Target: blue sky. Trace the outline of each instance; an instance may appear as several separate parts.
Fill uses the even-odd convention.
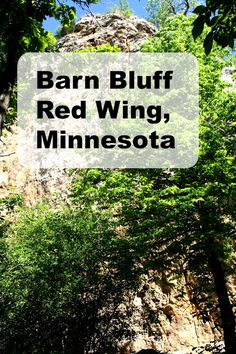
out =
[[[148,0],[129,0],[128,2],[130,7],[136,15],[143,18],[147,18],[147,13],[145,9],[145,5],[147,4]],[[102,13],[106,12],[115,6],[119,4],[119,0],[114,1],[110,0],[101,0],[98,4],[94,5],[91,5],[91,9],[94,14],[98,13],[102,14]],[[44,21],[44,28],[48,31],[50,31],[54,33],[56,32],[56,28],[58,27],[60,23],[54,19],[48,18],[48,19]],[[86,14],[86,12],[81,10],[81,8],[77,5],[76,7],[72,0],[69,0],[65,2],[70,5],[75,6],[77,10],[77,16],[78,18]]]

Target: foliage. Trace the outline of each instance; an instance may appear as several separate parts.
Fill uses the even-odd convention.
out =
[[[2,134],[2,130],[4,125],[13,87],[15,85],[17,73],[17,63],[22,54],[26,52],[35,52],[55,49],[55,40],[51,34],[44,30],[43,25],[43,21],[49,16],[61,21],[63,27],[69,25],[75,18],[75,8],[68,5],[63,2],[43,0],[38,1],[26,0],[12,0],[9,2],[1,1],[0,6],[0,94],[1,98],[0,103],[0,137]],[[87,2],[74,0],[74,2],[81,4],[87,4]],[[95,2],[90,0],[89,3]]]
[[[9,106],[5,121],[5,126],[7,127],[15,123],[17,114],[17,95],[16,86],[14,86],[12,93],[10,102],[10,106]]]
[[[21,207],[23,203],[22,199],[22,195],[13,193],[12,193],[7,196],[8,197],[0,198],[0,240],[2,237],[4,232],[8,226],[10,222],[11,218],[13,218],[14,212],[16,211],[17,207]]]
[[[119,52],[122,50],[116,45],[105,44],[95,47],[87,47],[83,49],[73,51],[76,53],[91,52]]]
[[[217,43],[223,47],[230,46],[233,50],[234,46],[234,41],[236,38],[236,5],[235,1],[222,0],[224,1],[207,0],[205,6],[203,5],[198,6],[193,10],[198,16],[195,20],[193,24],[193,29],[192,31],[194,39],[200,36],[203,31],[205,23],[210,29],[209,33],[205,36],[204,45],[205,50],[206,54],[209,54],[212,48],[213,40]]]
[[[0,4],[0,98],[0,137],[2,134],[2,130],[5,122],[13,88],[16,82],[17,68],[17,63],[22,54],[29,52],[42,52],[46,50],[55,50],[56,41],[52,34],[44,30],[43,25],[43,21],[49,16],[61,21],[62,26],[70,26],[71,22],[75,20],[75,8],[68,5],[63,2],[59,2],[56,0],[42,0],[38,1],[26,0],[12,0],[10,1],[1,1]],[[87,2],[74,0],[74,2],[81,4],[87,4]],[[95,2],[90,0],[89,3]]]
[[[46,35],[46,45],[44,47],[44,51],[49,52],[56,52],[58,50],[56,44],[56,40],[57,40],[55,36],[50,32],[47,32]]]
[[[17,0],[12,0],[9,2],[1,2],[0,7],[0,54],[1,72],[6,64],[6,62],[8,53],[14,51],[17,59],[25,52],[44,51],[55,46],[55,40],[52,35],[52,34],[44,30],[43,23],[46,17],[52,17],[60,21],[62,25],[62,28],[69,28],[73,25],[75,18],[75,8],[63,2],[58,2],[55,0],[50,1],[46,0],[39,1]],[[81,1],[74,0],[74,3],[82,5],[98,2],[97,0]]]
[[[44,205],[40,205],[34,208],[23,208],[16,216],[15,223],[5,232],[1,242],[1,267],[2,275],[0,285],[2,295],[0,304],[2,313],[1,326],[0,345],[4,352],[18,353],[36,353],[40,352],[55,353],[70,352],[83,353],[93,349],[98,353],[101,342],[103,346],[100,352],[105,352],[109,348],[110,352],[116,352],[117,341],[114,337],[110,338],[110,331],[106,330],[108,336],[104,339],[104,327],[109,326],[110,317],[121,299],[124,290],[128,285],[128,277],[125,284],[122,280],[127,271],[128,259],[125,249],[117,246],[105,215],[100,216],[95,212],[64,208],[60,210],[56,210]],[[104,305],[111,310],[110,314],[101,312]],[[116,333],[118,341],[119,333],[117,329]],[[120,263],[122,257],[124,264]],[[132,269],[131,263],[128,269]]]
[[[113,210],[113,216],[116,226],[123,229],[124,235],[137,260],[142,260],[143,270],[154,268],[170,277],[177,273],[181,275],[186,271],[190,271],[198,285],[196,289],[196,298],[199,305],[203,291],[208,294],[208,298],[204,300],[205,308],[211,305],[212,310],[220,309],[225,336],[231,342],[230,346],[235,345],[234,322],[225,284],[225,280],[229,274],[235,273],[232,263],[235,221],[235,165],[232,135],[235,126],[226,122],[232,122],[235,114],[235,91],[221,80],[221,71],[224,66],[230,65],[230,60],[226,61],[226,57],[230,58],[228,51],[214,46],[210,55],[206,56],[202,48],[201,39],[194,41],[190,32],[194,16],[177,15],[167,21],[164,27],[141,50],[148,52],[190,52],[196,56],[199,64],[200,92],[200,144],[199,159],[196,165],[190,169],[158,170],[138,170],[112,171],[90,170],[82,172],[80,178],[74,183],[73,194],[74,201],[81,207],[90,209],[95,206],[101,210]],[[224,327],[227,320],[230,326]],[[222,296],[228,301],[222,302]],[[225,294],[220,293],[223,287]],[[228,353],[233,353],[232,348]]]
[[[6,208],[8,210],[12,210],[17,206],[22,206],[22,195],[18,194],[11,193],[8,197],[2,198],[0,200],[0,206],[2,211],[2,208]]]
[[[68,24],[75,16],[75,9],[65,4],[58,5],[56,1],[45,1],[35,2],[23,0],[22,1],[14,0],[9,3],[2,2],[0,6],[0,33],[3,40],[2,46],[5,53],[10,47],[14,46],[17,51],[18,57],[26,51],[44,51],[50,43],[51,38],[48,37],[48,33],[43,29],[42,23],[46,16],[53,17],[59,20],[64,24]],[[20,42],[15,42],[14,38],[15,38]],[[16,31],[21,30],[20,34]]]
[[[109,11],[110,12],[116,12],[128,18],[134,15],[133,11],[129,8],[129,5],[127,0],[119,0],[119,6],[116,6]]]
[[[74,20],[69,23],[70,24],[61,25],[57,28],[55,37],[58,39],[59,39],[66,35],[70,33],[73,33],[75,29],[75,23],[76,21]]]
[[[75,17],[75,8],[66,4],[63,1],[59,3],[55,0],[50,1],[46,0],[39,1],[17,0],[12,0],[9,2],[1,2],[0,7],[0,61],[1,65],[0,69],[3,70],[7,59],[6,55],[12,47],[16,53],[14,55],[18,58],[25,52],[43,51],[55,45],[55,39],[53,39],[52,34],[44,30],[43,23],[46,17],[52,17],[60,21],[63,28],[68,28],[74,23]],[[80,5],[84,5],[98,2],[98,0],[92,0],[84,1],[74,0],[74,2]]]
[[[186,15],[191,12],[198,2],[197,0],[184,1],[182,0],[149,0],[146,6],[146,11],[148,12],[149,16],[149,21],[153,23],[158,27],[162,27],[167,19],[172,16],[176,15],[177,13],[181,13],[185,15]]]

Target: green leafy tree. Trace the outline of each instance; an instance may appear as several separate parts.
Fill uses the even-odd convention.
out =
[[[146,9],[149,15],[149,20],[153,23],[158,27],[159,27],[163,26],[166,20],[167,19],[172,16],[176,15],[178,13],[182,13],[185,15],[189,14],[197,4],[199,2],[195,0],[161,0],[149,0],[146,6]]]
[[[61,25],[58,27],[57,28],[55,37],[58,39],[59,39],[66,35],[70,33],[73,33],[75,29],[75,25],[76,21],[74,20],[75,21],[71,21],[69,24]]]
[[[43,28],[43,22],[47,16],[60,20],[63,26],[69,25],[75,18],[75,8],[70,6],[63,2],[44,0],[37,1],[29,0],[12,0],[8,1],[1,1],[0,6],[0,93],[0,136],[2,131],[3,125],[10,100],[12,90],[16,80],[17,62],[21,55],[27,52],[43,51],[47,49],[50,41],[49,34]],[[93,0],[84,1],[74,0],[75,3],[82,5],[97,2],[97,0]]]
[[[234,48],[234,42],[236,38],[236,4],[235,0],[230,1],[226,0],[207,0],[205,5],[198,6],[194,9],[194,13],[198,15],[193,24],[193,29],[192,31],[194,39],[200,36],[203,31],[205,24],[211,29],[205,37],[204,43],[204,47],[207,54],[210,53],[212,47],[213,41],[214,41],[223,47],[230,46],[228,47]]]
[[[198,58],[200,81],[200,149],[199,160],[194,167],[187,169],[153,170],[139,171],[130,170],[120,171],[106,171],[96,170],[83,172],[78,181],[74,183],[73,198],[81,207],[90,209],[95,206],[101,210],[113,210],[113,222],[124,230],[124,239],[130,246],[134,258],[137,263],[141,262],[144,269],[157,269],[160,274],[164,273],[167,277],[176,274],[183,275],[187,270],[194,277],[196,284],[194,302],[200,308],[219,312],[219,317],[216,322],[223,330],[226,354],[234,354],[236,345],[235,324],[232,301],[227,285],[228,277],[236,272],[233,268],[233,247],[235,240],[235,169],[234,146],[232,134],[235,127],[233,120],[235,113],[235,92],[232,87],[226,89],[226,85],[221,79],[221,73],[224,66],[231,65],[225,58],[229,56],[229,52],[216,46],[207,58],[201,46],[203,36],[196,41],[192,39],[191,28],[194,17],[178,15],[167,21],[164,27],[141,50],[148,52],[191,52]],[[208,294],[204,299],[201,294]]]
[[[133,15],[133,11],[130,8],[127,0],[119,0],[119,5],[114,7],[115,8],[113,8],[108,12],[115,12],[119,13],[124,16],[129,18],[130,17]]]
[[[117,352],[117,344],[122,335],[129,335],[128,325],[119,329],[116,319],[116,310],[129,283],[127,275],[127,269],[132,269],[132,265],[128,263],[128,250],[119,247],[107,219],[106,213],[100,214],[86,210],[80,210],[74,207],[57,210],[44,205],[40,205],[33,208],[24,208],[15,213],[15,222],[5,230],[0,242],[1,276],[0,286],[1,290],[0,305],[1,309],[0,336],[0,348],[3,353],[81,353],[90,352],[113,353]]]

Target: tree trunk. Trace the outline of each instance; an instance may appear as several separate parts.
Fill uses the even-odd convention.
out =
[[[230,302],[227,288],[226,283],[224,271],[221,262],[217,256],[214,252],[214,243],[208,257],[209,261],[214,280],[215,288],[217,296],[219,305],[222,324],[223,332],[224,336],[225,350],[227,354],[236,354],[236,342],[235,323],[235,319],[231,303]]]
[[[6,63],[4,66],[3,72],[1,73],[0,74],[0,137],[1,137],[4,124],[6,115],[9,107],[12,90],[13,86],[15,83],[17,75],[17,54],[16,56],[17,49],[14,45],[14,42],[12,41],[11,45],[8,46],[8,49]]]
[[[4,126],[5,119],[9,106],[12,89],[12,87],[10,83],[9,84],[5,86],[5,88],[0,86],[0,137],[2,136],[3,124]]]

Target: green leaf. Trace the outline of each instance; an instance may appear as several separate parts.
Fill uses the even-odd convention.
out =
[[[202,5],[200,5],[196,7],[193,11],[193,13],[198,14],[202,14],[206,11],[206,7]]]
[[[213,42],[213,32],[209,32],[204,41],[204,45],[205,53],[206,55],[210,54],[212,48]]]
[[[213,26],[211,27],[215,26],[218,21],[219,17],[220,16],[213,16],[215,17],[211,18],[210,22],[210,26]]]
[[[193,23],[192,35],[193,35],[194,40],[202,34],[204,28],[205,18],[204,16],[199,16]]]
[[[232,35],[229,40],[229,45],[233,50],[234,48],[234,38]]]

